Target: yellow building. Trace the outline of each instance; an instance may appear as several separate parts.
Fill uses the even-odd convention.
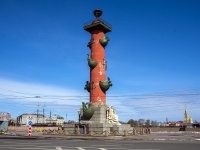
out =
[[[185,106],[184,119],[184,123],[193,123],[192,117],[189,116],[186,108],[186,104],[185,102]]]

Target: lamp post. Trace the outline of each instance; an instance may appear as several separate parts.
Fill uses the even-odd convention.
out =
[[[78,110],[78,114],[79,118],[78,119],[80,125],[80,110]]]

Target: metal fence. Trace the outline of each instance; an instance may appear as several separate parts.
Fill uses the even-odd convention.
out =
[[[89,21],[84,24],[84,27],[91,25],[93,22],[98,21],[99,21],[109,27],[112,28],[112,26],[108,23],[102,19],[101,18],[97,18],[99,19]]]

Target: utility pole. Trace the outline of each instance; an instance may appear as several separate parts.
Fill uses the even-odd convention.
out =
[[[39,117],[38,119],[39,113],[38,115],[39,111],[39,103],[38,101],[37,113],[37,124],[38,126],[38,121]]]
[[[37,126],[38,124],[38,118],[39,106],[39,101],[38,101],[37,114]],[[33,98],[40,98],[40,96],[36,96]]]
[[[44,124],[44,110],[45,112],[44,106],[45,108],[45,104],[44,102],[43,109],[43,126]]]
[[[50,111],[50,125],[51,123],[51,109]]]

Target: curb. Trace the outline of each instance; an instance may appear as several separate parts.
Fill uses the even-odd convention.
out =
[[[37,140],[54,139],[59,139],[74,140],[78,140],[76,139],[81,140],[125,140],[142,141],[200,141],[200,139],[198,138],[170,138],[172,139],[168,138],[142,138],[126,137],[119,137],[121,138],[117,137],[83,137],[77,136],[79,137],[72,136],[74,137],[70,136],[65,136],[61,137],[55,136],[46,136],[48,137],[40,136],[29,136],[31,137],[27,136],[6,136],[2,136],[1,134],[0,139],[17,139],[21,140],[19,139],[28,140]]]

